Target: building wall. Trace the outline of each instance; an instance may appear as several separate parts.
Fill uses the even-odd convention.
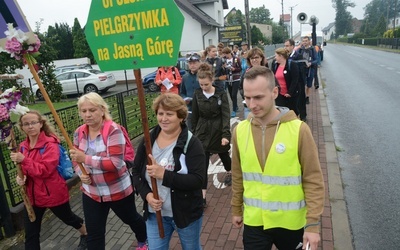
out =
[[[252,26],[256,26],[266,38],[272,39],[272,27],[271,25],[261,24],[254,23],[250,23],[251,28]]]

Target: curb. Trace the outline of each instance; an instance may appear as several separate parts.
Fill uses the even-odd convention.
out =
[[[331,206],[331,217],[333,234],[334,246],[335,249],[343,249],[350,250],[354,249],[353,245],[347,208],[343,190],[343,186],[334,137],[326,101],[324,89],[320,87],[319,92],[320,104],[323,130],[325,141],[326,158],[327,164],[329,192],[329,199]]]

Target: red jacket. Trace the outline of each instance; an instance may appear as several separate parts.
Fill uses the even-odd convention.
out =
[[[27,193],[32,205],[39,207],[54,207],[65,203],[69,201],[69,195],[68,188],[65,181],[58,172],[57,168],[59,161],[59,140],[54,136],[46,136],[44,132],[42,131],[34,148],[29,149],[29,138],[28,138],[20,144],[20,151],[25,157],[21,164],[22,171],[27,177],[26,181]]]
[[[165,72],[164,67],[160,67],[157,71],[156,77],[155,79],[155,83],[160,86],[161,90],[161,93],[170,92],[177,94],[179,94],[179,86],[182,80],[181,76],[179,72],[178,68],[174,67],[168,67],[166,71]],[[162,83],[162,81],[167,78],[168,78],[173,85],[173,87],[168,90],[167,89]]]

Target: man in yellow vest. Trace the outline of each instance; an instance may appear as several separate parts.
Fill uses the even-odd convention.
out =
[[[313,250],[317,250],[320,239],[320,217],[323,211],[324,203],[324,183],[319,161],[317,148],[308,125],[298,119],[294,112],[282,107],[276,107],[275,102],[278,92],[272,71],[265,67],[254,67],[245,73],[243,89],[246,103],[251,112],[247,119],[239,123],[234,130],[232,140],[232,215],[232,223],[238,228],[244,225],[243,238],[244,249],[255,250],[271,249],[273,244],[280,250],[306,249],[307,244]]]

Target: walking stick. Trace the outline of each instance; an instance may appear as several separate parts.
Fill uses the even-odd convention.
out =
[[[29,199],[26,192],[26,187],[27,186],[24,185],[20,186],[20,192],[24,202],[24,204],[26,208],[28,216],[30,221],[33,222],[36,220],[36,217],[33,209]],[[9,149],[13,152],[15,153],[18,152],[14,132],[12,128],[10,132],[10,137],[11,137]],[[16,164],[17,173],[19,177],[19,178],[24,179],[24,176],[21,167],[22,166],[18,163],[14,162],[15,166]]]
[[[140,108],[142,119],[143,130],[144,136],[144,140],[146,148],[146,154],[147,156],[152,153],[151,146],[151,141],[149,131],[148,119],[146,109],[144,93],[144,90],[141,77],[141,70],[139,69],[135,69],[134,72],[135,77],[137,86]],[[164,238],[164,229],[163,227],[161,211],[156,211],[156,214],[159,232],[160,238]],[[153,196],[155,199],[159,199],[157,183],[155,178],[151,177],[151,184],[153,192]],[[148,156],[148,162],[154,164]]]
[[[50,110],[64,138],[68,145],[69,149],[75,149],[57,113],[47,93],[38,75],[28,54],[24,54],[24,59],[25,59],[32,74],[46,102],[46,103]],[[85,169],[81,163],[77,163],[79,167],[82,172],[82,174],[87,175],[87,173]]]

